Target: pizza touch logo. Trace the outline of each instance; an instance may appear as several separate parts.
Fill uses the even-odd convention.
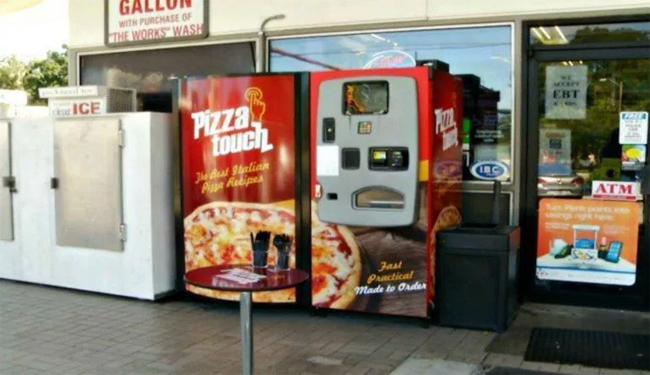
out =
[[[215,111],[206,110],[192,113],[194,140],[204,137],[212,137],[213,153],[215,157],[255,150],[259,150],[263,153],[273,150],[274,146],[269,141],[269,131],[262,126],[263,117],[266,110],[266,104],[263,100],[263,91],[256,87],[251,87],[245,91],[244,98],[249,105]]]
[[[441,108],[435,109],[435,117],[436,121],[435,132],[437,134],[443,134],[443,143],[442,147],[444,152],[445,151],[450,148],[458,145],[458,129],[456,121],[455,122],[454,107],[444,110]]]

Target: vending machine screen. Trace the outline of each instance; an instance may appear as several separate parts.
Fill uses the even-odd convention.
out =
[[[346,82],[344,85],[344,101],[343,110],[344,114],[349,115],[376,114],[384,114],[388,112],[389,105],[388,101],[389,95],[389,86],[387,81],[373,81],[371,82]]]

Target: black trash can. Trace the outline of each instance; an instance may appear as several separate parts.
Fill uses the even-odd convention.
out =
[[[492,330],[500,332],[506,330],[514,317],[518,306],[518,279],[520,236],[520,228],[511,226],[487,225],[468,225],[442,231],[437,234],[436,289],[436,307],[439,324],[445,326]]]

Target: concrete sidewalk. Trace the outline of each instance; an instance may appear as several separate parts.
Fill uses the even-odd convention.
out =
[[[239,313],[237,304],[173,300],[155,303],[5,281],[0,281],[0,374],[236,374],[240,373]],[[353,314],[331,314],[326,317],[311,316],[309,312],[289,309],[254,309],[255,374],[414,374],[537,374],[541,373],[650,375],[639,371],[620,371],[524,362],[519,348],[501,344],[498,350],[517,354],[489,353],[485,350],[496,337],[495,333],[436,327],[424,329],[415,321],[401,319]],[[572,319],[580,319],[581,314],[569,313],[585,309],[528,305],[523,307],[512,331],[519,335],[508,341],[527,340],[522,332],[542,316],[552,321],[557,313],[572,314]],[[623,313],[635,324],[647,324],[647,314]]]

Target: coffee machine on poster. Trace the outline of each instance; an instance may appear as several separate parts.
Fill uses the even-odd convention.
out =
[[[421,66],[413,68],[360,70],[312,73],[310,82],[311,98],[311,170],[312,190],[311,239],[312,305],[318,309],[337,309],[425,318],[429,316],[433,293],[435,253],[435,232],[460,222],[460,184],[462,169],[460,130],[462,118],[462,84],[442,68]]]

